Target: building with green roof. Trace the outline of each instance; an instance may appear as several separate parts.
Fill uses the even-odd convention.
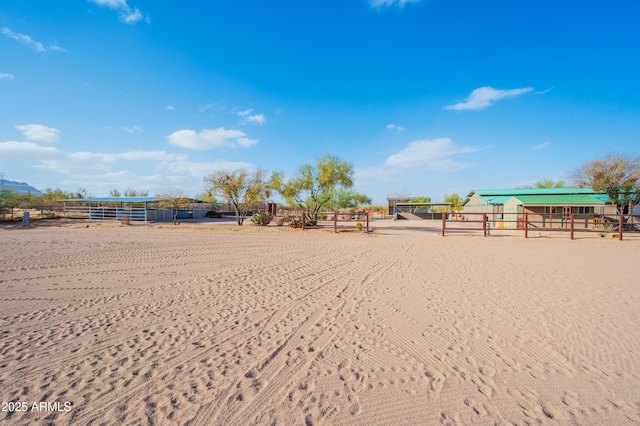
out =
[[[518,218],[527,213],[531,221],[541,223],[544,228],[549,222],[562,224],[572,214],[580,220],[585,220],[585,226],[589,226],[588,220],[593,219],[595,214],[602,216],[616,213],[615,208],[610,202],[606,194],[597,192],[590,188],[526,188],[520,189],[478,190],[471,191],[463,203],[463,214],[476,213],[486,213],[490,215],[489,220],[494,223],[504,221],[504,227],[516,227]]]

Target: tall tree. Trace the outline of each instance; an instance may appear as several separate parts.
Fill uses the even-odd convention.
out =
[[[555,181],[552,179],[548,179],[546,178],[541,180],[537,181],[532,185],[522,186],[517,188],[524,189],[531,189],[535,188],[539,189],[548,188],[565,188],[565,181],[561,179]]]
[[[448,195],[444,195],[444,202],[448,202],[452,204],[452,209],[455,211],[462,209],[462,204],[464,200],[456,193]]]
[[[270,195],[270,186],[266,178],[266,172],[260,169],[253,172],[243,169],[239,169],[234,171],[219,171],[204,177],[206,192],[212,196],[217,195],[226,200],[233,206],[237,224],[241,226],[246,216],[247,212],[249,206],[265,201]]]
[[[565,183],[562,179],[555,181],[551,179],[547,179],[545,178],[544,180],[538,181],[534,184],[536,189],[537,188],[561,188],[565,187]]]
[[[596,191],[605,192],[619,214],[631,214],[636,206],[640,204],[640,156],[634,156],[618,154],[609,154],[602,158],[585,163],[574,171],[571,176],[572,180],[579,187],[589,187]]]
[[[157,197],[162,199],[161,204],[167,206],[173,210],[173,221],[174,225],[179,224],[178,220],[178,216],[180,208],[188,204],[189,198],[185,196],[183,191],[179,189],[173,189],[157,195]]]
[[[338,188],[347,189],[353,187],[353,166],[335,156],[326,154],[317,160],[316,165],[308,164],[302,165],[291,179],[285,182],[283,175],[279,173],[274,174],[272,178],[272,187],[281,194],[288,204],[296,205],[306,211],[313,219],[317,219],[317,214],[321,209],[329,204]]]

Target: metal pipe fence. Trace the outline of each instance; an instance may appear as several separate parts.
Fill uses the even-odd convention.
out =
[[[482,231],[485,237],[490,235],[491,230],[523,232],[525,238],[529,237],[529,232],[561,232],[568,233],[571,239],[575,238],[575,233],[594,233],[604,236],[608,234],[617,234],[618,239],[622,240],[624,234],[633,234],[640,235],[640,215],[617,215],[571,214],[546,214],[525,212],[521,213],[468,213],[442,214],[442,236],[445,236],[447,231],[451,232]]]

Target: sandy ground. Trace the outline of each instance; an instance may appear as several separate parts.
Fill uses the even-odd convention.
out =
[[[640,282],[637,265],[640,251],[639,240],[544,238],[525,239],[518,236],[439,235],[439,229],[422,224],[379,221],[373,234],[319,230],[297,231],[286,228],[199,224],[163,225],[73,224],[62,226],[0,228],[0,424],[188,424],[195,425],[294,424],[393,425],[416,424],[542,424],[619,425],[640,423]]]

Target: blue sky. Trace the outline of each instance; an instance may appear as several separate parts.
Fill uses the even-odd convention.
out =
[[[436,202],[446,194],[526,185],[545,178],[562,179],[579,165],[609,152],[636,153],[640,152],[640,1],[627,1],[399,0],[256,1],[252,0],[174,2],[151,0],[3,0],[0,6],[0,170],[8,180],[25,181],[38,188],[87,189],[93,196],[105,196],[113,188],[145,190],[152,194],[179,189],[192,196],[202,191],[203,176],[217,170],[249,167],[294,174],[297,167],[329,153],[353,163],[356,187],[379,204],[392,195],[430,196]]]

